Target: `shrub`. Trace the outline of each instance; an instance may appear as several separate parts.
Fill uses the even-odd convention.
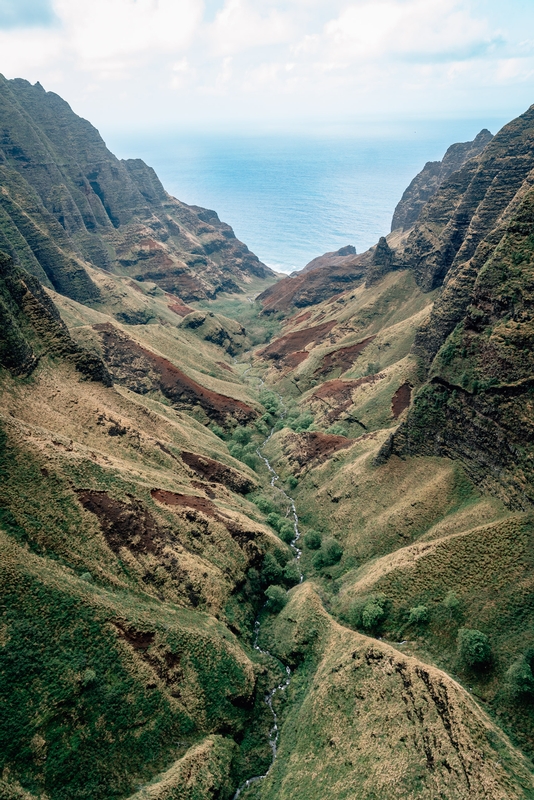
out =
[[[343,554],[343,548],[335,539],[331,538],[324,541],[321,548],[323,564],[325,567],[332,566],[340,561]]]
[[[214,434],[220,438],[224,440],[226,439],[226,434],[223,428],[218,425],[214,423],[209,426],[209,427]]]
[[[283,522],[281,515],[274,511],[267,514],[267,521],[270,526],[275,530],[276,530],[278,533]]]
[[[521,700],[534,698],[534,676],[533,672],[534,660],[534,650],[529,650],[514,661],[506,673],[505,682],[506,689],[513,699]]]
[[[386,597],[383,593],[377,593],[355,598],[343,616],[352,627],[357,628],[362,628],[368,631],[376,631],[387,617],[389,604]]]
[[[273,513],[274,509],[272,504],[267,498],[260,496],[253,501],[258,508],[262,513],[266,514]]]
[[[385,612],[383,607],[376,602],[369,602],[364,607],[361,615],[362,627],[367,630],[376,630],[385,617]]]
[[[294,475],[290,475],[287,480],[287,483],[290,490],[294,490],[298,485],[298,480]]]
[[[413,624],[417,625],[424,624],[428,623],[429,619],[429,613],[428,608],[424,605],[420,605],[410,609],[408,619],[408,624]]]
[[[309,530],[303,538],[304,543],[307,548],[311,550],[319,550],[321,546],[322,540],[320,533],[314,530]]]
[[[283,609],[287,602],[287,594],[284,588],[279,585],[271,585],[264,591],[267,598],[266,607],[269,612],[277,614]]]
[[[458,616],[460,612],[461,608],[461,602],[457,596],[454,591],[450,590],[445,597],[442,604],[447,611],[451,619]]]
[[[462,662],[468,667],[475,669],[479,669],[488,666],[492,659],[492,655],[491,648],[488,637],[483,633],[475,629],[461,628],[458,634],[457,641],[457,647],[458,655]]]
[[[234,429],[232,433],[232,439],[233,441],[242,445],[246,445],[249,444],[252,435],[250,430],[243,427],[239,426]]]
[[[298,563],[294,560],[288,562],[284,569],[283,574],[285,583],[291,586],[295,585],[299,583],[301,578],[301,572]]]
[[[268,391],[262,391],[259,398],[261,403],[268,413],[275,415],[277,414],[279,407],[279,399],[275,393]]]
[[[294,526],[287,520],[282,522],[279,532],[280,538],[287,544],[291,544],[295,537],[295,533]]]
[[[306,413],[301,415],[295,420],[289,423],[289,427],[291,427],[293,431],[298,432],[302,432],[310,428],[314,421],[313,415]]]
[[[281,582],[283,578],[283,570],[272,553],[267,553],[264,558],[263,565],[261,571],[261,583],[265,586]]]

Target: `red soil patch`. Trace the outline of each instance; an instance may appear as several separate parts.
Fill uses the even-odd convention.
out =
[[[118,553],[122,547],[126,547],[135,553],[156,553],[160,551],[163,537],[154,518],[143,506],[141,502],[131,497],[129,504],[116,500],[108,496],[104,491],[78,490],[78,499],[84,508],[97,516],[102,531],[108,545],[113,552]]]
[[[325,382],[314,392],[310,399],[312,400],[317,399],[321,401],[330,408],[327,414],[327,419],[332,422],[339,418],[340,414],[348,410],[352,404],[352,394],[353,390],[360,386],[370,383],[374,383],[382,378],[381,373],[373,375],[365,376],[361,378],[353,380],[346,380],[336,379]],[[334,400],[333,404],[328,403],[326,398]]]
[[[168,304],[168,308],[173,312],[180,316],[180,317],[184,317],[195,310],[185,304],[182,301],[178,300]]]
[[[161,489],[152,489],[151,494],[152,498],[168,506],[181,506],[199,511],[212,518],[220,518],[216,506],[208,499],[196,496],[185,495]]]
[[[392,401],[392,410],[393,416],[396,420],[403,411],[409,407],[411,400],[412,385],[408,382],[406,382],[400,386],[393,396]]]
[[[287,444],[284,448],[291,460],[297,463],[300,467],[304,468],[315,464],[324,462],[329,456],[338,451],[350,447],[355,441],[342,436],[326,434],[319,432],[305,432],[301,434],[295,434],[288,438]]]
[[[150,494],[154,499],[163,504],[173,507],[182,507],[190,510],[186,516],[192,520],[196,520],[195,512],[199,511],[209,517],[216,519],[224,525],[230,534],[245,551],[251,564],[255,565],[261,562],[263,555],[254,540],[258,536],[256,531],[244,529],[239,523],[223,514],[210,500],[197,496],[184,495],[161,489],[153,489]]]
[[[214,362],[219,366],[232,374],[235,374],[234,370],[227,364],[223,363],[225,362],[217,361],[218,362]]]
[[[308,311],[301,314],[295,319],[293,320],[288,320],[288,323],[289,322],[294,326],[301,324],[309,319],[312,315],[312,311]]]
[[[356,359],[370,343],[374,340],[375,336],[371,336],[355,344],[341,348],[325,355],[320,366],[313,374],[323,376],[335,369],[340,368],[342,373],[349,369],[354,363]]]
[[[234,491],[243,494],[250,492],[254,487],[254,482],[242,475],[237,471],[215,460],[191,452],[183,451],[181,455],[182,460],[201,477],[207,480],[222,484]]]
[[[260,354],[267,358],[278,360],[294,352],[303,350],[306,345],[320,341],[322,337],[329,333],[337,323],[337,320],[331,320],[320,325],[291,332],[277,339],[261,351]]]
[[[209,418],[224,426],[229,418],[242,424],[246,423],[258,415],[255,409],[241,401],[212,391],[196,382],[167,359],[152,352],[120,332],[109,322],[92,326],[102,334],[106,362],[111,369],[114,380],[127,386],[134,391],[145,393],[150,388],[157,388],[177,406],[187,410],[196,405],[201,407]],[[147,377],[152,379],[154,385],[147,388]]]
[[[309,357],[309,352],[305,350],[301,351],[297,351],[293,353],[288,354],[284,359],[284,364],[288,366],[291,370],[298,366]]]

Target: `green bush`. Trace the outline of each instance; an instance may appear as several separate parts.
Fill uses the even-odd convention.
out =
[[[287,520],[282,522],[279,532],[280,538],[287,544],[291,544],[295,537],[295,533],[294,526]]]
[[[290,475],[287,480],[287,483],[290,490],[294,490],[298,485],[298,480],[294,475]]]
[[[274,511],[267,514],[267,521],[270,526],[279,533],[282,524],[284,521],[280,514]]]
[[[214,434],[220,438],[224,440],[226,439],[226,434],[223,428],[218,425],[214,423],[212,423],[209,427]]]
[[[264,558],[260,576],[262,585],[267,586],[271,584],[281,583],[283,576],[283,572],[282,568],[272,553],[267,553]]]
[[[289,426],[293,431],[298,432],[302,432],[310,428],[314,421],[313,415],[308,413],[304,413],[297,418],[293,421],[289,422]]]
[[[330,538],[323,541],[321,549],[323,564],[326,567],[334,565],[340,561],[343,554],[343,548],[334,538]]]
[[[260,511],[265,514],[271,514],[274,510],[272,503],[268,499],[261,496],[254,499],[253,501]]]
[[[376,630],[385,617],[385,612],[383,607],[376,602],[371,602],[366,604],[362,611],[361,618],[363,628],[370,631]]]
[[[424,605],[419,605],[410,609],[408,619],[408,624],[412,624],[417,625],[424,624],[428,623],[429,619],[429,613],[428,608]]]
[[[475,669],[481,669],[490,665],[492,658],[492,652],[488,637],[483,633],[475,629],[461,628],[458,634],[457,641],[457,650],[460,660],[468,667]]]
[[[458,617],[461,612],[461,602],[454,591],[450,590],[445,597],[442,604],[447,611],[450,619]]]
[[[287,602],[287,594],[284,588],[279,585],[271,585],[264,591],[267,598],[266,607],[269,612],[277,614],[283,609]]]
[[[296,585],[300,582],[301,576],[301,572],[298,563],[294,560],[288,562],[283,571],[284,581],[286,584],[291,586]]]
[[[275,393],[265,390],[260,393],[260,402],[269,414],[277,415],[279,408],[279,398]]]
[[[508,693],[513,699],[520,700],[532,699],[534,696],[534,676],[533,672],[534,660],[534,649],[529,649],[526,653],[522,655],[511,665],[506,674],[505,681],[505,687]]]
[[[343,616],[350,625],[355,628],[362,628],[367,631],[376,631],[386,619],[389,609],[389,603],[386,597],[383,593],[377,593],[355,598]]]
[[[237,443],[243,445],[249,444],[251,439],[252,433],[249,429],[239,426],[234,429],[232,433],[232,440]]]
[[[320,533],[314,530],[311,530],[307,532],[303,538],[304,543],[307,548],[311,550],[319,550],[321,546],[322,542],[322,538]]]

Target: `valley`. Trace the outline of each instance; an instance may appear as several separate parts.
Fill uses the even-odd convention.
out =
[[[94,128],[41,86],[0,80],[3,131],[0,143],[0,546],[0,797],[10,800],[325,800],[534,798],[534,609],[532,279],[534,260],[534,108],[501,130],[450,149],[442,164],[428,165],[405,193],[394,218],[399,225],[366,253],[327,253],[293,277],[280,278],[261,263],[214,213],[171,198],[144,162],[115,160]]]

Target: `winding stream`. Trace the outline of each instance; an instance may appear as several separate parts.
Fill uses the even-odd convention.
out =
[[[273,718],[273,725],[269,734],[269,742],[272,752],[272,759],[267,771],[263,774],[249,778],[236,790],[232,800],[237,800],[242,792],[251,785],[265,779],[269,774],[276,760],[279,735],[278,718],[273,706],[273,700],[277,692],[284,691],[290,683],[291,673],[290,667],[285,664],[286,680],[272,688],[265,697],[265,703],[269,708]],[[298,546],[298,541],[300,537],[299,522],[294,500],[283,489],[275,485],[279,480],[279,476],[263,452],[264,449],[274,434],[274,426],[267,437],[256,451],[258,455],[265,464],[271,477],[270,485],[282,494],[288,504],[289,509],[293,517],[294,537],[290,544],[300,571],[300,584],[303,580],[303,574],[300,564],[301,551]],[[261,648],[258,643],[261,628],[260,615],[258,615],[254,627],[254,635],[253,646],[255,650],[274,659],[270,652]],[[278,395],[284,411],[279,415],[281,420],[285,415],[285,409],[282,396]],[[259,378],[259,386],[263,385],[263,381]],[[249,371],[250,367],[244,372],[242,377]]]

